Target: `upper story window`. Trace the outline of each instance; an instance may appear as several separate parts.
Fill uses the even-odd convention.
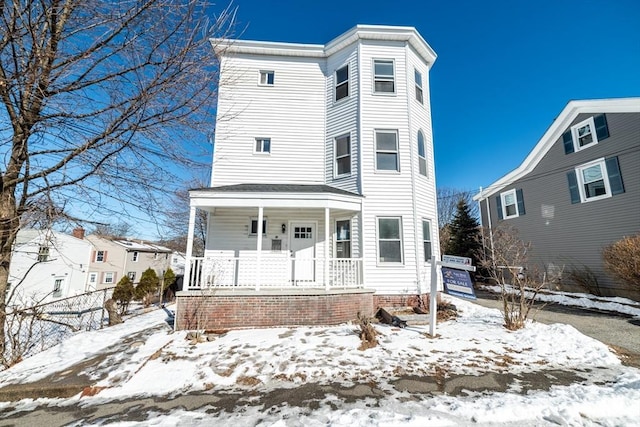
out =
[[[394,60],[374,60],[374,93],[395,93]]]
[[[44,262],[48,261],[49,257],[49,247],[45,245],[41,245],[39,248],[37,260],[39,262]]]
[[[133,262],[137,262],[139,258],[139,253],[138,251],[134,251],[132,255],[132,260]]]
[[[259,84],[263,86],[273,86],[274,82],[275,72],[270,70],[261,70],[259,73]]]
[[[566,154],[576,152],[595,145],[609,136],[608,126],[604,113],[596,116],[590,117],[575,125],[565,132],[562,137],[565,151]]]
[[[335,138],[335,171],[334,176],[338,177],[352,174],[351,173],[351,157],[350,148],[351,150],[350,135],[348,134]]]
[[[376,170],[380,170],[399,171],[398,146],[398,138],[397,131],[375,131],[376,155]]]
[[[97,251],[95,255],[95,262],[105,262],[106,258],[106,251]]]
[[[418,131],[417,137],[418,153],[419,169],[419,173],[424,176],[427,176],[427,166],[426,153],[424,139],[424,135],[422,131]]]
[[[53,293],[52,296],[55,297],[61,297],[62,295],[62,287],[64,282],[64,278],[55,278],[54,281]]]
[[[509,219],[525,215],[525,211],[523,193],[522,189],[513,189],[502,193],[496,197],[498,216],[499,219]]]
[[[605,159],[599,159],[579,166],[568,173],[569,189],[572,203],[583,203],[606,198],[625,192],[620,168],[617,156]]]
[[[336,101],[340,100],[349,96],[349,69],[348,65],[347,65],[335,71],[335,99]]]
[[[255,142],[254,152],[257,153],[269,154],[271,149],[271,139],[269,138],[257,138],[256,137]]]
[[[423,104],[423,93],[422,78],[422,74],[416,69],[414,69],[415,92],[415,96],[417,101],[421,104]]]

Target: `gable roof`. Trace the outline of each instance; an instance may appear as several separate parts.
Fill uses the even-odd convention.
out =
[[[522,163],[518,167],[476,194],[472,200],[483,200],[500,191],[526,175],[533,170],[579,114],[618,113],[640,112],[640,97],[627,98],[598,99],[590,100],[574,100],[569,102],[545,133]]]
[[[320,44],[308,44],[277,42],[258,41],[231,39],[209,39],[217,56],[234,53],[269,55],[325,58],[359,40],[375,40],[408,42],[428,64],[432,65],[437,57],[435,52],[417,31],[414,27],[398,26],[364,25],[356,25],[356,26],[324,45]]]

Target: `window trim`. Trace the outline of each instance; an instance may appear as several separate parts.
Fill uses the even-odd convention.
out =
[[[431,231],[432,229],[432,221],[428,219],[422,218],[422,234],[423,250],[423,254],[424,262],[430,262],[432,257],[426,257],[425,245],[428,241],[429,244],[431,256],[433,256],[433,236]],[[425,224],[429,225],[428,226],[428,234],[429,240],[424,240],[425,234]]]
[[[585,203],[604,199],[612,197],[612,192],[609,180],[609,177],[605,158],[599,158],[599,159],[586,163],[580,165],[575,168],[576,175],[581,202],[581,203]],[[583,171],[594,166],[600,166],[603,181],[605,189],[605,194],[597,196],[588,197],[587,199],[584,186],[585,185]]]
[[[353,233],[353,223],[351,218],[336,218],[334,222],[334,237],[333,254],[333,258],[338,259],[348,259],[353,257],[352,237]],[[349,242],[349,256],[344,258],[339,258],[337,255],[337,251],[338,243],[342,242]],[[349,222],[348,239],[339,239],[338,232],[338,222]]]
[[[592,116],[576,124],[571,127],[571,133],[574,147],[574,151],[577,152],[588,148],[597,145],[599,141],[598,140],[595,124],[594,116]],[[583,146],[580,146],[579,141],[578,132],[580,128],[587,126],[587,124],[590,128],[590,132],[592,137],[592,142],[589,143]]]
[[[258,77],[258,86],[267,87],[273,87],[275,84],[275,71],[273,70],[259,70]],[[269,76],[271,76],[271,83],[269,83]],[[264,75],[265,76],[264,83],[262,76]]]
[[[395,266],[404,265],[404,250],[402,216],[377,216],[376,219],[376,237],[377,259],[377,265],[382,266],[386,265],[391,266]],[[381,260],[381,250],[380,243],[383,241],[399,241],[400,245],[400,261],[385,261]],[[380,238],[380,219],[392,219],[397,220],[398,224],[399,234],[399,239],[384,239],[384,240]]]
[[[104,263],[104,262],[106,251],[102,250],[97,250],[96,253],[95,258],[95,262],[98,263]],[[101,255],[103,256],[100,256]]]
[[[256,137],[254,140],[253,153],[259,155],[270,155],[271,153],[271,138],[269,137]],[[265,151],[265,141],[268,141],[268,151]],[[258,151],[258,144],[260,144],[260,151]]]
[[[115,272],[103,272],[103,276],[102,281],[103,284],[114,284],[115,282]],[[109,281],[107,281],[108,276],[112,279]]]
[[[385,58],[372,58],[372,73],[373,81],[372,92],[374,95],[391,96],[395,96],[397,92],[396,75],[395,59]],[[391,63],[392,69],[392,73],[391,77],[384,75],[377,75],[375,70],[376,62],[384,62]],[[393,91],[380,91],[376,90],[376,82],[388,82],[390,81],[393,85]]]
[[[334,179],[337,179],[351,176],[352,174],[351,141],[351,133],[347,133],[334,137]],[[338,156],[338,139],[348,138],[348,152],[346,155]],[[338,168],[338,160],[342,159],[348,157],[349,159],[349,172],[340,174]]]
[[[334,102],[337,103],[345,99],[350,98],[350,69],[349,64],[345,64],[345,65],[336,69],[334,73]],[[346,80],[338,82],[338,72],[346,68],[347,72]],[[338,88],[345,85],[347,88],[346,93],[347,94],[338,99]]]
[[[500,193],[501,205],[502,213],[502,217],[504,220],[509,219],[516,218],[520,216],[518,205],[518,201],[516,189],[515,188],[504,192]],[[511,215],[507,215],[507,210],[506,197],[509,195],[513,195],[515,210],[515,214]]]
[[[375,160],[374,158],[375,170],[376,173],[394,173],[392,174],[400,173],[400,161],[399,138],[399,134],[397,129],[374,129],[374,152]],[[395,151],[383,150],[378,150],[377,145],[377,136],[379,133],[394,134],[395,136]],[[379,169],[378,164],[378,153],[394,153],[396,156],[396,169]]]
[[[414,68],[414,87],[415,97],[416,101],[420,103],[422,105],[424,105],[424,93],[422,81],[422,73],[416,68]],[[419,77],[420,82],[418,85],[418,78]],[[419,92],[420,96],[418,98],[418,94]]]
[[[251,217],[249,221],[248,234],[251,237],[257,236],[257,225],[258,217]],[[267,217],[263,217],[263,237],[267,237],[267,230],[268,224]],[[253,228],[253,224],[254,220],[256,224],[256,233],[252,232]]]
[[[422,130],[418,130],[416,138],[417,147],[418,151],[418,169],[419,175],[421,175],[427,178],[429,173],[428,168],[428,164],[426,154],[426,150],[424,134]],[[422,172],[421,165],[424,164],[424,175]],[[420,154],[421,143],[422,143],[422,147],[423,155]],[[420,139],[422,136],[422,142]]]
[[[98,279],[99,273],[97,272],[89,272],[88,277],[88,284],[96,284],[98,283]],[[93,278],[95,280],[92,280],[92,276]]]

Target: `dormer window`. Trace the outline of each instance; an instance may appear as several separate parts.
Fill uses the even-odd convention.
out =
[[[273,86],[274,84],[275,71],[261,70],[259,76],[259,85],[264,86]]]

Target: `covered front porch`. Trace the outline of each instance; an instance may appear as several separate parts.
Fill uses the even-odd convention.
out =
[[[325,291],[363,288],[365,282],[363,265],[361,240],[362,196],[324,185],[244,184],[192,190],[186,265],[183,291],[199,291],[211,289],[243,290],[304,290],[321,289]],[[193,233],[197,208],[208,212],[208,226],[204,256],[193,257]]]

